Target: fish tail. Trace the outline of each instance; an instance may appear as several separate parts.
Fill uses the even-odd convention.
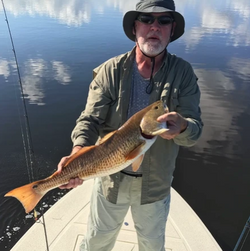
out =
[[[28,213],[34,209],[38,202],[39,202],[46,192],[37,191],[35,188],[37,187],[40,182],[41,181],[38,181],[31,183],[14,189],[9,192],[6,195],[5,193],[5,197],[10,197],[8,196],[14,197],[19,200],[22,204],[24,208],[26,213]]]

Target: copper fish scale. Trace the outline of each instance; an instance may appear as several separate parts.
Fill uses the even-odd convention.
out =
[[[139,145],[144,141],[140,137],[140,129],[133,123],[132,123],[126,127],[127,128],[123,127],[119,130],[106,141],[97,147],[92,149],[75,159],[64,168],[60,174],[49,179],[44,180],[40,183],[38,187],[33,189],[41,191],[51,190],[52,187],[57,187],[68,182],[72,178],[79,177],[83,179],[87,179],[99,176],[103,176],[111,174],[121,170],[120,166],[126,162],[126,156]]]
[[[130,130],[124,129],[122,128],[114,134],[111,138],[100,145],[95,149],[94,153],[91,151],[87,152],[86,155],[78,158],[78,163],[77,168],[79,171],[79,177],[83,178],[88,177],[107,175],[116,172],[116,168],[120,166],[126,162],[126,156],[139,145],[142,141],[140,138],[140,130],[135,128]]]

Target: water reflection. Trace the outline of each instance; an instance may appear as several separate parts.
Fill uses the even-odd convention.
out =
[[[250,9],[248,5],[248,0],[237,0],[239,1],[227,0],[222,4],[215,0],[208,1],[204,0],[200,1],[196,0],[182,1],[176,1],[177,9],[187,18],[186,28],[186,32],[182,39],[185,42],[188,49],[195,47],[201,40],[204,36],[208,36],[212,34],[220,34],[221,38],[227,37],[226,44],[237,46],[242,45],[248,46],[250,43],[249,25]],[[15,16],[26,15],[33,16],[37,15],[44,16],[58,20],[58,22],[70,26],[80,26],[84,23],[89,23],[91,20],[91,16],[92,12],[96,12],[102,15],[104,15],[106,9],[109,7],[116,9],[123,13],[130,9],[134,9],[136,1],[132,0],[84,0],[42,0],[38,2],[31,0],[9,0],[5,3],[7,11],[11,13]],[[192,25],[192,21],[193,17],[190,17],[190,10],[196,11],[199,19],[198,25]]]
[[[48,62],[41,58],[35,59],[29,59],[24,62],[24,68],[22,78],[23,91],[26,99],[28,99],[30,104],[45,105],[44,99],[45,97],[45,83],[55,80],[60,84],[65,85],[69,84],[71,81],[71,77],[70,68],[62,62],[53,60]],[[10,75],[16,72],[16,66],[14,61],[9,61],[0,57],[0,76],[3,75],[7,83]]]
[[[205,124],[203,134],[198,144],[194,147],[195,151],[201,153],[209,151],[214,156],[223,154],[229,158],[236,158],[235,153],[242,151],[242,136],[240,133],[241,129],[246,125],[238,123],[239,117],[247,113],[248,101],[244,102],[249,92],[250,74],[249,70],[250,66],[250,61],[247,59],[232,57],[228,63],[224,70],[214,69],[206,69],[195,67],[195,71],[199,79],[199,84],[202,95],[202,99],[201,103],[203,119]]]
[[[229,93],[231,91],[235,89],[234,82],[221,71],[217,70],[209,70],[199,68],[201,69],[194,69],[199,79],[199,85],[201,90],[202,96],[202,103],[201,103],[203,119],[205,125],[203,133],[201,138],[198,143],[193,149],[196,152],[202,153],[206,152],[207,154],[209,148],[210,154],[217,155],[223,154],[228,156],[234,157],[234,146],[239,142],[238,131],[238,126],[234,126],[233,123],[235,116],[238,115],[238,109],[231,109],[231,103],[230,99],[225,98]],[[227,148],[222,148],[223,142],[227,142]]]
[[[236,73],[238,77],[245,81],[249,83],[250,79],[250,63],[249,59],[238,58],[232,57],[228,64],[230,70],[231,69],[236,76]]]
[[[65,66],[62,62],[58,61],[52,61],[52,67],[54,72],[54,76],[55,80],[56,80],[60,83],[64,85],[70,84],[68,83],[71,82],[70,72],[69,67]]]
[[[193,12],[196,8],[199,12],[198,16],[200,20],[199,22],[199,26],[195,25],[187,29],[186,33],[183,37],[188,48],[193,47],[200,43],[203,37],[214,39],[212,36],[218,34],[214,41],[218,44],[218,38],[228,45],[238,46],[241,45],[245,46],[249,46],[250,42],[250,35],[248,31],[250,27],[249,23],[250,11],[247,0],[241,0],[239,1],[226,1],[222,6],[218,5],[217,1],[193,1],[193,3],[187,3],[182,5],[181,7],[183,10],[185,6],[188,9],[192,8]],[[188,22],[186,26],[189,26]]]
[[[24,15],[28,15],[33,16],[37,14],[42,16],[46,16],[51,18],[56,19],[61,23],[66,24],[70,26],[80,26],[84,23],[89,23],[91,19],[91,14],[93,10],[101,14],[105,13],[105,8],[110,7],[118,8],[123,12],[129,9],[133,9],[135,5],[135,1],[133,0],[122,1],[116,0],[59,0],[42,0],[38,3],[32,0],[8,0],[5,4],[7,11],[11,12],[14,16]]]
[[[0,57],[0,75],[3,75],[6,81],[9,76],[10,74],[10,63],[5,59],[1,59]]]

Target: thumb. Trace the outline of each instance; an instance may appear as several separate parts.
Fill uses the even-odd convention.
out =
[[[168,119],[168,114],[164,114],[160,116],[157,118],[158,123],[159,122],[166,122]]]

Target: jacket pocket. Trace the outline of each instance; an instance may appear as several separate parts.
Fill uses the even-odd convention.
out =
[[[179,104],[179,102],[177,94],[177,90],[172,90],[171,96],[170,93],[171,88],[164,88],[161,95],[161,99],[164,103],[165,104],[166,104],[170,112],[173,111],[175,111],[177,107]]]

